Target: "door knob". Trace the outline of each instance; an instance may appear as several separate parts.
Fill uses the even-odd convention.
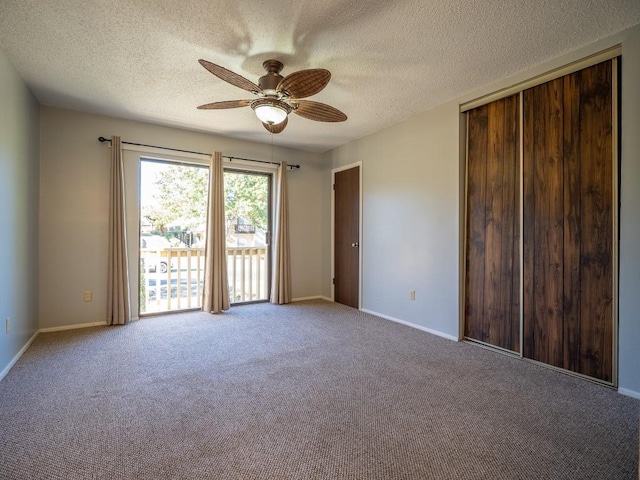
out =
[[[353,242],[351,245],[351,246],[356,248],[359,247],[359,242]]]

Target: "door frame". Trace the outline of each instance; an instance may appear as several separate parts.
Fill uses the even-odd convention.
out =
[[[147,160],[208,167],[210,159],[209,155],[174,151],[168,152],[163,148],[124,144],[122,145],[125,182],[125,218],[129,266],[128,266],[130,282],[129,280],[130,313],[132,321],[140,319],[139,304],[139,280],[140,272],[139,268],[140,242],[139,238],[140,220],[140,164],[143,159]]]
[[[170,156],[154,156],[142,154],[138,157],[137,166],[137,200],[136,204],[137,210],[137,226],[135,230],[136,235],[135,244],[135,266],[137,274],[136,287],[132,285],[131,279],[134,278],[130,272],[130,296],[135,289],[137,301],[136,305],[138,314],[137,319],[164,315],[169,314],[200,310],[202,308],[197,306],[150,312],[140,312],[140,296],[142,275],[142,271],[140,267],[140,260],[141,254],[140,249],[142,234],[140,222],[142,218],[142,168],[143,162],[154,163],[164,165],[170,165],[205,169],[209,173],[209,165],[201,162],[185,160],[179,157],[173,158]],[[168,291],[170,292],[172,287],[168,283],[171,278],[171,273],[169,273],[167,284]],[[129,245],[129,263],[132,259],[132,251]],[[168,261],[170,271],[171,262]],[[179,284],[176,288],[180,289]]]
[[[357,167],[359,167],[359,192],[358,196],[359,206],[359,246],[358,251],[359,255],[358,288],[358,309],[362,310],[362,283],[363,261],[363,188],[362,184],[363,172],[363,168],[362,161],[358,161],[344,166],[335,168],[331,170],[331,258],[331,300],[335,302],[335,287],[333,280],[335,277],[335,192],[334,188],[335,182],[335,174],[339,172]]]
[[[267,299],[252,300],[237,302],[230,301],[230,306],[236,306],[257,303],[265,303],[269,301],[272,283],[273,257],[274,215],[274,209],[276,202],[275,174],[278,168],[260,168],[256,169],[245,165],[234,165],[232,161],[227,162],[223,162],[223,173],[231,173],[263,176],[268,179],[268,193],[267,198],[268,222],[267,241],[267,258],[268,262],[267,271]],[[229,276],[229,272],[227,272],[227,277]]]
[[[276,181],[276,175],[280,167],[276,164],[269,164],[257,163],[253,161],[240,159],[223,157],[223,170],[249,174],[267,175],[269,178],[269,185],[270,193],[268,201],[269,216],[268,255],[269,264],[268,271],[268,288],[266,300],[261,300],[242,302],[235,302],[231,305],[241,306],[256,303],[268,303],[271,295],[273,264],[274,264],[273,251],[273,244],[275,221],[275,211],[277,190]]]

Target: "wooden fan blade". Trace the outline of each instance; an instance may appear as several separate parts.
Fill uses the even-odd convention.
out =
[[[202,105],[197,107],[199,109],[228,109],[249,106],[252,100],[234,100],[232,101],[224,101],[211,103]]]
[[[225,68],[207,61],[200,59],[199,62],[205,69],[219,78],[233,85],[253,93],[262,92],[260,87],[244,77]]]
[[[294,111],[294,113],[311,120],[325,122],[342,122],[347,120],[347,117],[344,113],[337,109],[328,105],[318,102],[306,100],[295,101],[299,105]]]
[[[284,130],[288,123],[288,117],[286,117],[282,123],[271,125],[263,122],[263,126],[270,132],[276,134],[280,133]]]
[[[309,69],[292,73],[283,79],[276,88],[277,91],[281,91],[287,93],[290,97],[295,99],[308,97],[316,94],[322,90],[328,84],[332,74],[328,70],[322,69]]]

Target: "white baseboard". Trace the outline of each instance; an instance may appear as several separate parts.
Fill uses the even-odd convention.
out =
[[[638,392],[631,390],[623,388],[618,388],[618,393],[619,393],[626,396],[640,400],[640,392]]]
[[[460,340],[457,337],[432,329],[409,322],[393,317],[373,311],[366,309],[361,309],[362,312],[368,313],[388,320],[408,326],[434,335],[439,336],[452,341],[457,342]]]
[[[328,301],[333,301],[329,298],[324,296],[317,295],[319,296],[314,296],[302,297],[294,298],[290,301],[295,302],[297,302],[309,300],[315,300],[320,299]]]
[[[80,324],[70,325],[55,327],[42,328],[38,331],[41,333],[53,332],[58,331],[68,330],[75,329],[91,327],[104,326],[108,325],[105,320],[101,322],[96,322]]]
[[[9,363],[0,373],[0,381],[8,374],[10,370],[20,358],[27,349],[35,339],[41,331],[37,330],[20,350]]]

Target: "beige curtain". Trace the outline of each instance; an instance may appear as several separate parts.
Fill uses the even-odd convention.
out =
[[[276,304],[285,304],[291,302],[291,285],[289,235],[288,206],[287,185],[286,180],[287,164],[282,162],[278,170],[276,190],[275,233],[274,231],[274,254],[273,271],[270,301]]]
[[[110,194],[109,217],[108,283],[107,290],[107,325],[121,325],[130,322],[130,310],[128,260],[126,237],[124,176],[121,143],[120,137],[112,136],[111,143]]]
[[[203,305],[202,310],[213,313],[219,313],[230,308],[229,302],[225,225],[224,198],[224,174],[222,160],[222,153],[214,152],[210,165],[206,247],[205,248],[205,277]]]

